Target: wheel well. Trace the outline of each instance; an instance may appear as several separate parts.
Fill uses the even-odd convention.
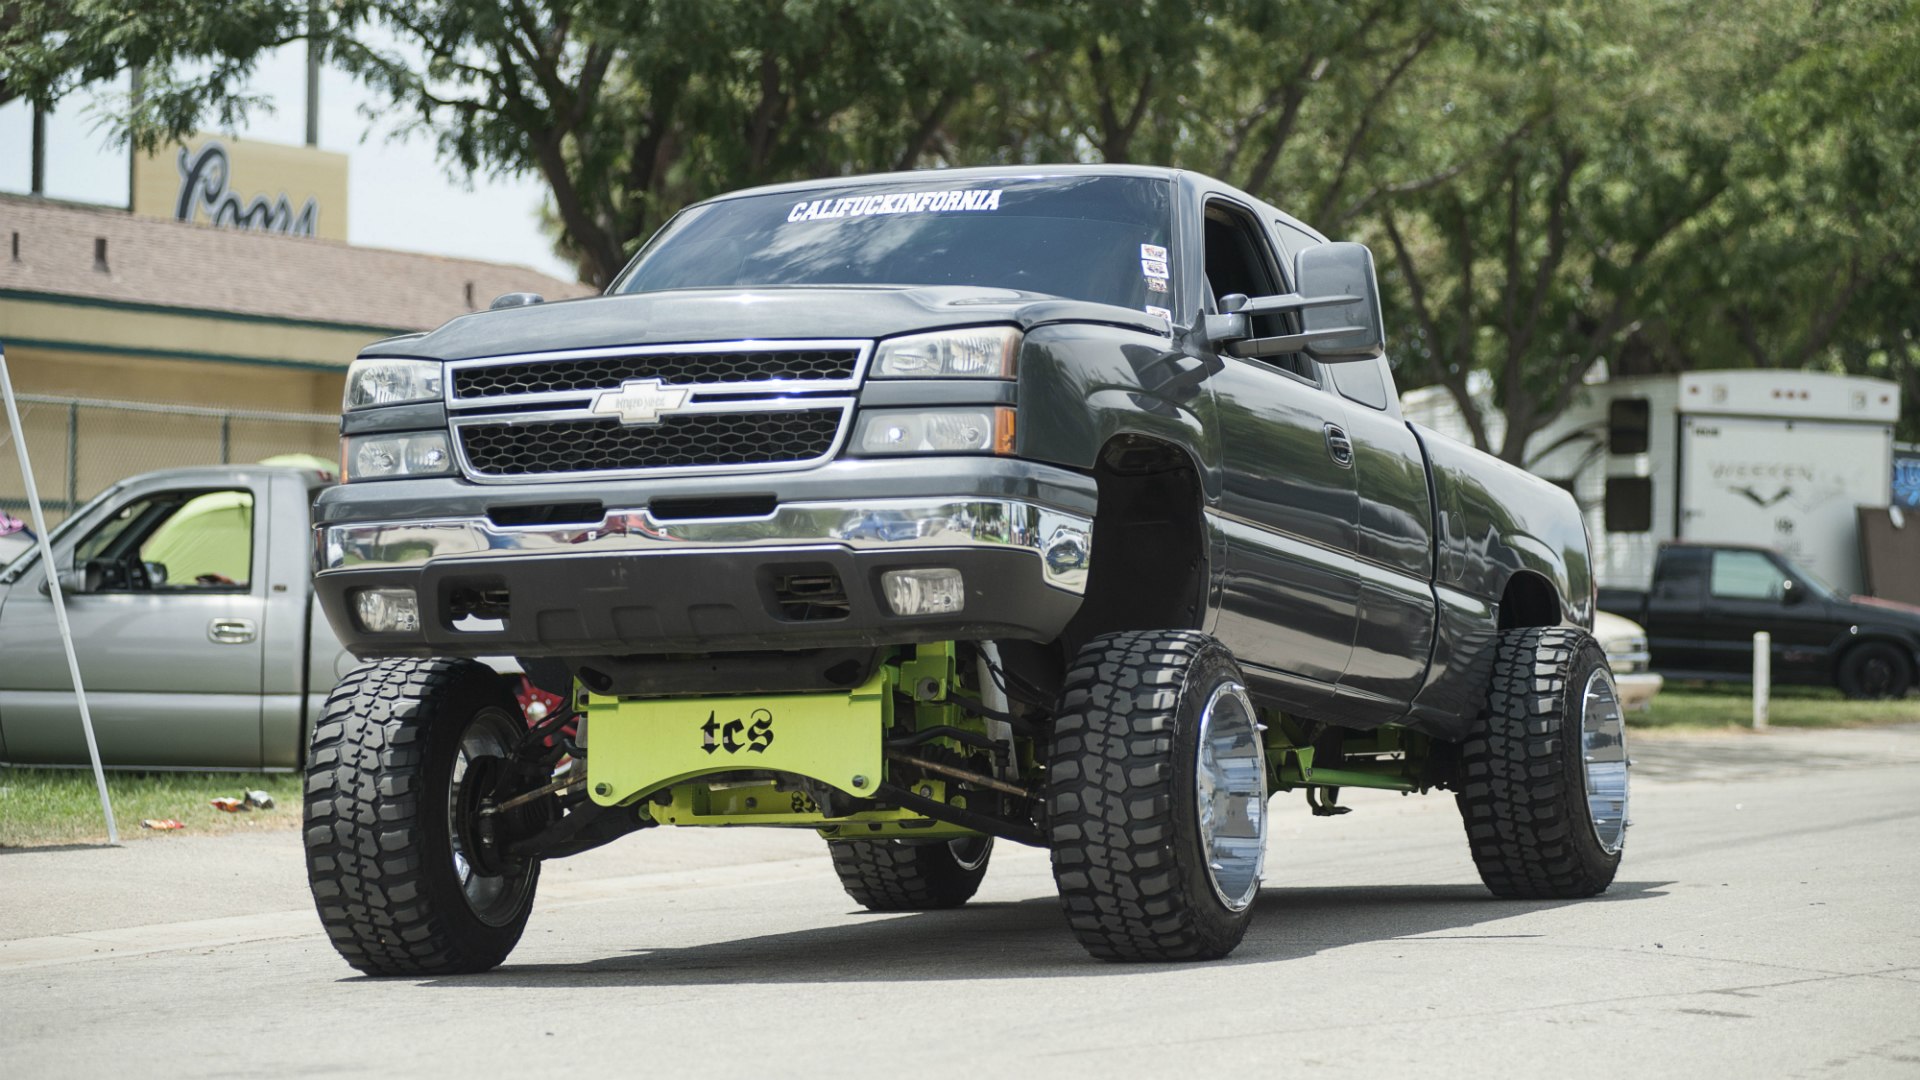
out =
[[[1142,436],[1124,434],[1109,441],[1099,455],[1094,473],[1098,486],[1099,506],[1094,526],[1090,575],[1082,607],[1062,637],[1070,651],[1098,634],[1130,630],[1198,629],[1204,619],[1207,572],[1207,548],[1200,477],[1191,457],[1179,446]]]
[[[1498,609],[1498,625],[1501,630],[1531,627],[1551,627],[1561,624],[1561,607],[1556,589],[1545,577],[1530,571],[1518,571],[1511,576],[1502,594]]]

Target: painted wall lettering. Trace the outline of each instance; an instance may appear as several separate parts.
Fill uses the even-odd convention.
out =
[[[174,216],[181,221],[205,220],[217,226],[303,237],[315,237],[319,218],[318,198],[310,197],[296,213],[284,191],[272,199],[261,193],[246,201],[232,190],[231,160],[225,147],[218,141],[206,141],[196,153],[183,147],[177,152],[181,182]]]

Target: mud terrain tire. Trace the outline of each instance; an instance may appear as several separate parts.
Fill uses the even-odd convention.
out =
[[[370,975],[445,975],[486,971],[500,964],[519,941],[531,909],[540,867],[531,859],[489,877],[456,857],[453,815],[456,773],[476,759],[470,748],[479,742],[512,744],[525,722],[503,679],[475,661],[398,659],[373,662],[349,672],[330,696],[314,734],[306,768],[305,839],[309,881],[320,917],[337,951],[355,968]]]
[[[1603,828],[1617,838],[1610,852],[1602,843],[1589,803],[1582,731],[1587,690],[1596,671],[1606,672],[1605,654],[1585,630],[1558,628],[1519,628],[1501,633],[1488,702],[1472,733],[1461,745],[1461,785],[1457,797],[1474,862],[1486,887],[1499,897],[1522,899],[1568,899],[1594,896],[1609,887],[1618,869],[1625,832],[1624,771],[1618,819],[1603,818]],[[1599,754],[1624,760],[1624,743],[1603,745]]]
[[[1210,636],[1190,631],[1143,631],[1105,635],[1086,644],[1070,668],[1058,704],[1048,765],[1047,816],[1054,872],[1066,918],[1081,943],[1097,958],[1122,961],[1181,961],[1223,958],[1241,942],[1250,921],[1260,872],[1256,851],[1228,901],[1210,870],[1203,838],[1197,776],[1202,716],[1217,693],[1235,694],[1245,704],[1242,673],[1228,650]],[[1243,792],[1240,806],[1264,845],[1266,780],[1255,733],[1259,791],[1256,799]],[[1242,724],[1251,735],[1254,722],[1249,714]]]

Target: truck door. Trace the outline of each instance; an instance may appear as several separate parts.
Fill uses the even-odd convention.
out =
[[[163,482],[130,486],[117,503],[54,549],[56,565],[91,580],[66,594],[68,613],[103,762],[116,765],[259,767],[263,621],[265,610],[264,554],[254,540],[254,523],[268,512],[267,489],[249,484],[177,486]],[[23,763],[83,763],[87,753],[42,566],[17,581],[6,606],[0,662],[0,716],[10,760]]]
[[[1375,718],[1385,722],[1402,714],[1424,684],[1435,631],[1436,606],[1433,590],[1433,515],[1425,457],[1415,436],[1400,416],[1386,359],[1326,365],[1322,368],[1346,402],[1347,430],[1354,452],[1354,473],[1358,488],[1357,564],[1362,578],[1354,650],[1340,684],[1343,711],[1379,713]]]
[[[1827,682],[1832,642],[1845,633],[1847,620],[1835,616],[1826,597],[1765,551],[1733,549],[1711,550],[1707,603],[1699,655],[1710,671],[1746,676],[1752,669],[1752,633],[1763,630],[1770,633],[1773,671],[1778,679],[1818,683]]]
[[[1342,400],[1322,384],[1316,366],[1303,355],[1248,360],[1223,354],[1223,368],[1212,380],[1220,432],[1224,490],[1213,521],[1226,537],[1222,594],[1214,632],[1246,666],[1271,672],[1269,689],[1304,704],[1329,696],[1352,655],[1361,584],[1354,557],[1359,514],[1353,450]],[[1209,310],[1217,310],[1217,297],[1234,293],[1260,297],[1286,291],[1268,236],[1246,209],[1225,200],[1211,200],[1206,209],[1204,241]],[[1255,326],[1256,337],[1282,334],[1280,328]]]

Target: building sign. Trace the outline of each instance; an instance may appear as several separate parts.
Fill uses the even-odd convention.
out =
[[[182,144],[164,145],[150,155],[135,155],[132,183],[132,210],[137,214],[246,230],[345,241],[347,236],[347,155],[317,150],[199,133]]]
[[[1920,447],[1901,446],[1894,453],[1891,499],[1893,505],[1905,508],[1920,509]]]

